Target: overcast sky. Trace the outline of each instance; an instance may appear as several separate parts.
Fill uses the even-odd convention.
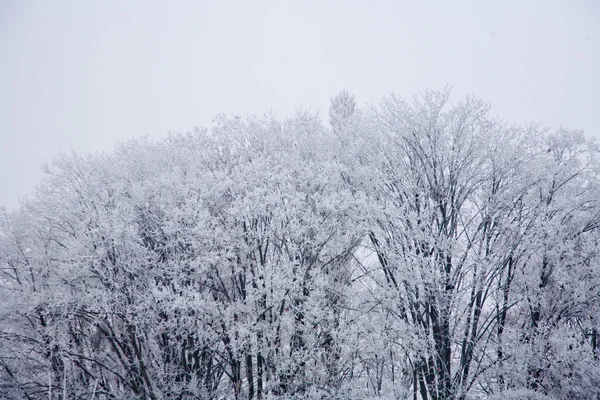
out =
[[[186,132],[197,126],[210,126],[216,114],[277,112],[283,117],[299,106],[319,110],[325,119],[330,97],[345,88],[354,93],[360,104],[376,101],[392,92],[405,97],[427,88],[440,89],[450,84],[458,97],[469,92],[491,102],[495,113],[513,122],[540,121],[548,125],[583,129],[589,134],[600,138],[600,1],[366,1],[165,1],[46,1],[0,0],[0,204],[13,210],[41,177],[40,165],[69,147],[86,152],[110,150],[115,142],[142,135],[159,136],[169,131]]]

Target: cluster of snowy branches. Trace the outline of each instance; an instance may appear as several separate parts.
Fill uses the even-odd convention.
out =
[[[487,104],[471,97],[451,105],[448,92],[425,92],[411,103],[393,96],[365,111],[345,91],[332,99],[328,127],[313,113],[299,111],[292,119],[218,117],[213,128],[158,141],[136,140],[119,146],[110,155],[62,155],[55,160],[35,193],[17,212],[0,214],[0,397],[10,399],[462,399],[600,399],[599,331],[600,327],[600,172],[595,144],[576,131],[510,126],[492,117]]]

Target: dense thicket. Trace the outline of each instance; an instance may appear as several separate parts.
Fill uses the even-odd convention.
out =
[[[213,128],[158,141],[134,140],[105,155],[60,155],[48,169],[44,181],[18,212],[0,214],[0,397],[10,399],[426,399],[600,399],[599,337],[600,321],[600,170],[596,158],[599,150],[579,132],[562,129],[550,132],[538,126],[514,127],[492,117],[487,104],[470,97],[451,105],[448,92],[426,92],[410,102],[391,96],[369,110],[358,109],[353,97],[344,92],[333,98],[327,127],[314,113],[302,112],[281,122],[273,117],[218,117]]]

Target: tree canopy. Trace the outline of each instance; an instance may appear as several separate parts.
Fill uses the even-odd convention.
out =
[[[0,213],[0,399],[406,399],[439,400],[494,399],[588,399],[600,397],[600,179],[597,145],[578,130],[509,125],[493,115],[488,104],[473,97],[452,102],[449,91],[427,91],[410,101],[392,95],[371,108],[361,108],[347,91],[332,98],[328,126],[315,113],[300,111],[290,118],[218,116],[213,127],[158,140],[138,139],[117,146],[111,154],[61,154],[46,169],[46,177],[19,211]]]

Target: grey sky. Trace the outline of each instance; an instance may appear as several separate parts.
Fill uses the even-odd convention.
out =
[[[0,0],[0,204],[12,210],[41,177],[40,165],[61,150],[72,148],[85,151],[109,150],[116,141],[142,135],[159,136],[168,131],[189,131],[195,126],[208,126],[217,113],[262,113],[270,109],[286,116],[296,105],[316,109],[326,116],[329,98],[345,87],[354,94],[361,105],[393,92],[408,96],[426,88],[438,89],[449,83],[457,95],[472,93],[491,102],[495,113],[513,122],[541,121],[549,125],[584,129],[589,135],[600,136],[600,1],[500,1],[496,2],[414,1],[268,1],[14,1]]]

